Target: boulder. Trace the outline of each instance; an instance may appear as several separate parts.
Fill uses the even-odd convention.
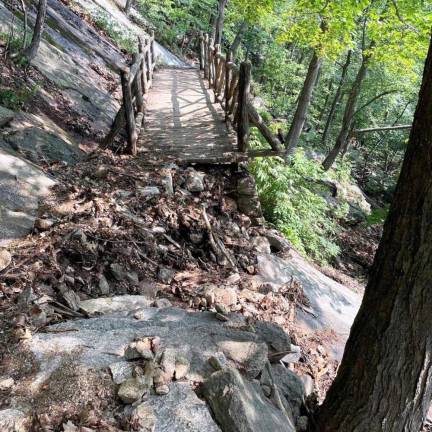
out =
[[[261,339],[265,341],[267,345],[270,352],[274,351],[278,352],[282,352],[287,351],[291,349],[291,340],[287,333],[285,332],[283,328],[278,325],[277,324],[265,321],[257,321],[254,326],[257,334],[259,335]]]
[[[163,396],[155,395],[150,395],[147,403],[152,407],[154,414],[157,419],[154,432],[221,432],[221,430],[212,418],[209,409],[204,401],[200,400],[190,386],[186,383],[177,382],[171,384],[169,393]]]
[[[203,390],[203,394],[210,406],[216,419],[224,432],[295,432],[295,428],[281,411],[275,408],[273,404],[250,382],[241,376],[241,374],[235,369],[228,368],[223,370],[216,372],[204,383]]]
[[[296,419],[300,416],[301,408],[305,398],[305,390],[303,382],[300,377],[290,370],[279,364],[271,365],[274,383],[277,385],[281,396],[283,396],[288,405],[289,411],[292,412],[294,419]],[[261,384],[269,386],[272,385],[266,368],[263,372],[261,379]]]
[[[6,432],[26,432],[29,430],[27,426],[28,426],[27,417],[23,411],[17,409],[9,408],[0,410],[0,430]]]
[[[193,169],[189,169],[187,173],[185,184],[185,188],[190,192],[200,192],[204,191],[204,180],[205,174],[201,172],[198,172]]]
[[[157,420],[154,411],[152,407],[148,401],[141,403],[134,408],[128,407],[127,414],[126,416],[128,425],[133,425],[133,430],[137,432],[154,432],[155,430]]]
[[[265,237],[261,236],[256,236],[251,239],[252,244],[254,248],[257,252],[268,254],[272,253],[271,252],[271,249],[269,240]]]
[[[122,401],[122,402],[127,404],[131,404],[141,399],[144,394],[149,390],[146,384],[141,382],[139,378],[132,377],[125,380],[120,386],[118,392],[118,396]]]
[[[12,257],[9,251],[5,249],[0,249],[0,271],[1,271],[7,268],[10,264],[12,260]]]

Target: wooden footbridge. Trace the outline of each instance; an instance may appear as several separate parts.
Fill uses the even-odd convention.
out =
[[[135,155],[139,154],[151,163],[173,161],[181,163],[231,163],[244,160],[250,157],[280,155],[282,142],[271,131],[250,102],[251,67],[246,61],[238,66],[229,57],[222,54],[219,46],[214,46],[208,35],[200,37],[200,68],[163,68],[155,71],[154,34],[148,38],[139,40],[139,53],[135,54],[131,66],[119,68],[122,86],[123,103],[105,140],[105,146],[111,145],[118,134],[125,129],[127,139],[126,152]],[[251,151],[248,147],[250,126],[257,127],[269,145],[269,150]]]

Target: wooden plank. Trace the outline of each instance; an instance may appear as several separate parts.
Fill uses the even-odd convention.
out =
[[[203,32],[200,32],[199,45],[199,56],[200,66],[200,70],[204,70],[206,68],[204,67],[205,61],[205,56],[204,37]]]
[[[249,138],[249,118],[248,107],[250,90],[251,76],[251,64],[248,62],[242,62],[240,66],[238,104],[237,112],[236,116],[238,120],[237,127],[237,133],[238,147],[240,152],[246,152]]]
[[[128,140],[128,144],[126,150],[129,154],[136,155],[137,150],[136,145],[138,135],[137,137],[135,119],[133,106],[132,95],[129,72],[121,71],[121,79],[123,95],[123,103],[125,115],[126,123],[126,128]]]
[[[129,82],[132,86],[132,84],[135,79],[136,75],[140,68],[141,62],[144,58],[144,54],[138,53],[140,54],[134,53],[133,57],[133,61],[129,71]]]

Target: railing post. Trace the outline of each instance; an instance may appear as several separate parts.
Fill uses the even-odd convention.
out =
[[[152,63],[151,66],[151,72],[152,74],[155,62],[155,50],[154,46],[155,38],[155,33],[153,29],[151,32],[150,47]]]
[[[209,75],[209,35],[207,34],[205,34],[204,43],[204,78],[208,79]]]
[[[209,39],[208,56],[209,72],[208,76],[209,84],[209,88],[212,88],[213,73],[214,67],[214,55],[213,38],[211,38]]]
[[[144,57],[141,64],[141,71],[142,87],[143,93],[144,95],[147,91],[147,75],[146,60],[144,52],[145,52],[145,47],[143,38],[139,35],[139,51],[141,55],[142,53]]]
[[[144,102],[142,86],[142,79],[141,75],[142,71],[141,62],[140,65],[137,71],[136,76],[134,80],[135,85],[132,89],[132,92],[135,93],[136,99],[135,98],[137,112],[144,112]],[[133,65],[136,61],[137,62],[139,54],[134,52],[133,57]]]
[[[251,76],[251,64],[248,62],[242,62],[240,66],[239,77],[239,85],[237,115],[237,126],[238,148],[240,152],[246,152],[248,143],[249,133],[249,121],[248,106],[250,90]]]
[[[221,48],[220,44],[216,44],[215,46],[214,57],[214,79],[213,83],[214,91],[214,103],[218,102],[217,101],[218,96],[217,91],[218,87],[219,69],[221,64],[221,60],[219,55],[221,54]]]
[[[225,104],[224,102],[225,121],[227,122],[229,119],[229,96],[231,81],[232,76],[230,67],[231,65],[233,56],[231,51],[229,51],[226,58],[225,69],[225,81],[224,98]]]
[[[199,56],[200,66],[200,70],[204,70],[204,37],[203,32],[200,32],[199,43]]]
[[[130,77],[129,70],[121,70],[121,81],[123,96],[123,101],[125,113],[126,125],[127,136],[128,140],[128,144],[126,150],[129,154],[136,155],[137,151],[136,145],[138,136],[137,136],[135,120],[134,111],[132,100],[132,95],[131,86],[129,80]]]
[[[145,57],[147,64],[147,68],[146,66],[147,72],[147,78],[148,88],[150,88],[152,84],[152,68],[151,49],[151,41],[148,37],[146,40],[146,46],[145,48],[146,52]]]

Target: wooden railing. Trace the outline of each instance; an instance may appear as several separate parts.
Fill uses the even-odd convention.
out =
[[[236,132],[239,152],[246,153],[251,156],[267,156],[280,155],[282,151],[282,143],[278,136],[273,134],[251,102],[251,63],[243,62],[238,66],[233,61],[231,53],[226,55],[222,54],[220,46],[213,44],[213,40],[207,34],[200,37],[200,68],[204,73],[204,77],[208,80],[209,86],[214,92],[215,102],[219,102],[225,111],[225,120],[230,123]],[[271,150],[249,152],[250,123],[257,128],[270,146]]]
[[[103,142],[104,147],[109,147],[123,128],[126,128],[127,140],[126,152],[130,154],[135,155],[137,151],[137,142],[139,134],[143,124],[145,103],[145,95],[151,87],[156,60],[154,45],[154,31],[151,36],[146,38],[139,37],[138,44],[138,52],[133,55],[132,65],[128,66],[118,66],[121,81],[122,93],[122,105],[117,113],[110,130]]]

